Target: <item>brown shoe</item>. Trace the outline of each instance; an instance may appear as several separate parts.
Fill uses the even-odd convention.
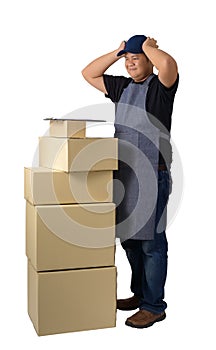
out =
[[[150,312],[146,310],[141,310],[139,311],[127,319],[125,323],[127,325],[136,328],[146,328],[151,326],[156,322],[158,322],[163,320],[167,317],[166,316],[165,312],[159,314],[155,314]]]
[[[140,302],[138,297],[134,295],[135,296],[125,299],[121,299],[117,300],[117,309],[125,311],[129,311],[137,309],[139,306]]]

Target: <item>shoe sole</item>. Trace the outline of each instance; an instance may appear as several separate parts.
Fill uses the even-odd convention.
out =
[[[153,325],[154,323],[162,321],[166,318],[166,314],[163,315],[159,318],[154,321],[149,323],[145,325],[136,325],[131,322],[126,320],[125,324],[128,326],[135,328],[144,329],[142,328],[147,328]]]

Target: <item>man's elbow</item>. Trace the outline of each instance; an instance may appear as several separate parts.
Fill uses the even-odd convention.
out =
[[[81,73],[85,80],[86,79],[87,81],[87,76],[88,76],[86,68],[85,68],[83,69],[82,69]]]
[[[178,67],[176,62],[172,57],[168,57],[162,62],[161,63],[159,71],[159,79],[162,83],[164,85],[168,88],[170,88],[175,82],[177,78],[178,72]]]
[[[169,56],[165,58],[162,64],[162,65],[161,69],[165,72],[171,72],[175,75],[179,74],[178,73],[178,69],[177,62],[170,56]]]
[[[91,84],[92,84],[92,83],[96,77],[93,75],[90,69],[87,68],[89,67],[85,67],[81,72],[82,75],[85,80]]]

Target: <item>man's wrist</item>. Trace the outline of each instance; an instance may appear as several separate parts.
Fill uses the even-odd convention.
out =
[[[116,61],[120,59],[121,58],[123,57],[121,56],[117,56],[118,52],[119,54],[120,49],[119,48],[115,50],[114,49],[113,53],[116,60]]]

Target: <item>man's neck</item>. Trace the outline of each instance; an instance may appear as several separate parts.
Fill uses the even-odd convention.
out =
[[[139,79],[140,78],[136,79],[133,79],[135,83],[145,82],[144,81],[154,72],[150,72],[150,73],[146,75],[146,76]]]

